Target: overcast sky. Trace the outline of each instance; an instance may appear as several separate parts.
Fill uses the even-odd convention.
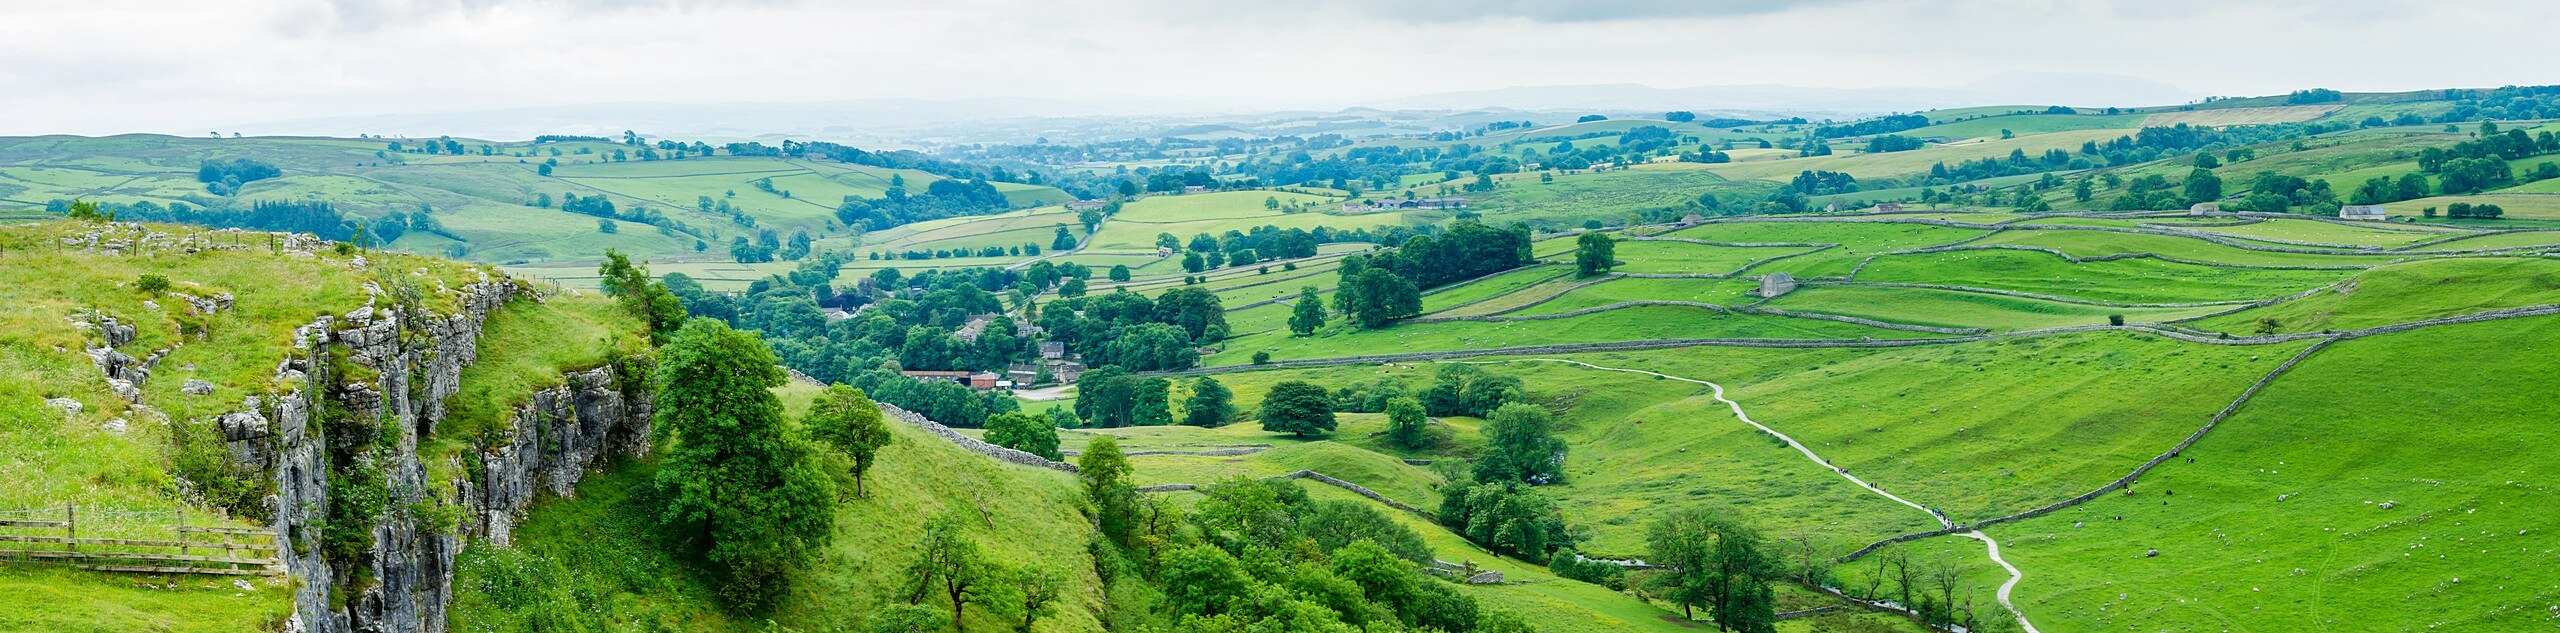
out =
[[[1028,97],[1107,103],[1119,108],[1256,110],[1350,105],[1408,95],[1534,85],[1638,83],[1662,87],[1758,84],[1835,88],[1950,87],[2015,73],[2105,74],[2158,82],[2191,96],[2265,94],[2312,86],[2364,91],[2560,82],[2559,2],[2349,0],[1982,2],[1706,0],[1119,0],[832,2],[781,0],[0,0],[0,134],[155,132],[198,134],[230,124],[322,117],[627,102],[708,103],[833,101],[888,97],[941,98]]]

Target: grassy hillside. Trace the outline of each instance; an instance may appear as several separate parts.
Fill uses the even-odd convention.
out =
[[[539,502],[511,548],[475,543],[458,560],[453,628],[470,631],[549,630],[575,621],[608,628],[666,628],[703,631],[858,630],[879,603],[903,599],[898,572],[916,554],[908,549],[928,519],[950,507],[978,512],[988,528],[972,535],[992,559],[1006,565],[1053,567],[1071,580],[1055,614],[1041,621],[1037,631],[1100,631],[1103,595],[1085,547],[1093,532],[1080,510],[1082,491],[1065,473],[1000,464],[917,429],[892,422],[893,439],[869,477],[869,498],[839,498],[832,541],[818,559],[798,576],[773,613],[762,617],[740,617],[721,611],[694,565],[670,554],[657,527],[653,463],[623,464],[579,485],[579,497]],[[816,393],[813,386],[795,385],[781,392],[795,416]],[[971,609],[969,629],[994,631],[1010,625],[983,609]]]
[[[764,229],[849,238],[852,232],[835,225],[833,210],[847,196],[880,198],[894,178],[916,192],[942,177],[921,171],[782,157],[701,156],[614,160],[611,153],[637,148],[598,142],[534,143],[457,139],[465,154],[421,154],[414,150],[426,140],[344,139],[295,137],[213,138],[130,135],[98,138],[61,136],[0,138],[0,210],[26,213],[58,200],[212,207],[239,200],[326,200],[342,212],[369,219],[428,210],[443,231],[411,231],[388,248],[427,254],[457,254],[476,261],[522,263],[558,260],[593,262],[608,247],[652,259],[723,259],[730,238]],[[283,172],[278,178],[252,181],[230,196],[215,195],[194,178],[201,161],[245,157],[273,164]],[[604,197],[621,209],[653,209],[682,226],[663,230],[631,221],[611,235],[599,232],[596,218],[556,208],[569,195]],[[993,183],[1017,208],[1055,204],[1069,197],[1051,186]],[[720,201],[755,223],[751,228],[715,207]],[[546,177],[538,167],[554,160],[558,165]],[[699,207],[705,197],[717,202],[712,210]],[[533,206],[546,195],[553,206]],[[388,150],[395,141],[410,151]],[[694,251],[698,239],[709,252]]]
[[[242,400],[292,387],[272,382],[278,362],[292,352],[294,327],[389,299],[368,296],[367,286],[420,289],[428,309],[455,310],[455,293],[487,272],[480,267],[390,253],[279,253],[271,236],[153,225],[140,229],[58,221],[0,228],[0,353],[0,471],[0,514],[26,513],[73,503],[83,508],[83,535],[161,540],[182,511],[190,524],[250,528],[263,526],[264,518],[221,519],[215,500],[255,494],[263,473],[241,478],[218,466],[226,459],[210,416],[240,409]],[[219,631],[271,630],[280,625],[293,600],[288,579],[251,577],[246,590],[215,576],[144,577],[15,564],[0,567],[0,628],[19,630],[107,631],[114,630]],[[533,390],[560,382],[560,371],[597,366],[608,348],[633,344],[637,325],[606,301],[586,296],[557,296],[546,301],[518,300],[491,315],[477,364],[469,368],[431,451],[463,451],[473,434]],[[139,359],[167,349],[133,404],[113,393],[82,349],[101,340],[73,323],[90,309],[137,329],[136,339],[117,350]],[[152,247],[111,256],[63,245],[64,238],[87,239],[93,232],[106,240],[138,240]],[[178,295],[232,296],[230,308],[203,314]],[[64,397],[81,403],[81,413],[68,416],[44,401]],[[166,279],[170,289],[156,293],[140,289],[146,274]],[[193,379],[212,385],[204,396],[182,390]],[[179,246],[195,239],[199,253]]]
[[[2560,595],[2560,580],[2542,560],[2555,548],[2547,510],[2555,503],[2548,483],[2560,470],[2549,454],[2533,451],[2482,451],[2483,446],[2531,446],[2551,441],[2549,426],[2519,422],[2553,416],[2548,399],[2533,396],[2553,385],[2550,365],[2532,357],[2560,340],[2560,322],[2542,320],[2461,325],[2345,342],[2319,354],[2267,389],[2214,435],[2146,478],[2133,494],[2119,495],[2036,520],[1991,530],[2030,574],[2018,588],[2022,607],[2055,630],[2097,630],[2123,627],[2516,631],[2549,626],[2548,604]],[[2383,368],[2426,368],[2414,375],[2465,377],[2458,380],[2384,378],[2375,388],[2346,388],[2390,373]]]

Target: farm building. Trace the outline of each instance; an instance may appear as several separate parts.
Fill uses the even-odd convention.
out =
[[[1375,210],[1434,209],[1457,209],[1466,207],[1465,197],[1446,197],[1372,200],[1365,203],[1365,210]],[[1352,210],[1358,207],[1346,205],[1346,210]]]
[[[2346,205],[2339,210],[2338,218],[2345,220],[2356,220],[2379,221],[2387,219],[2388,215],[2387,211],[2380,205]]]
[[[951,370],[907,370],[899,372],[904,376],[919,381],[939,381],[966,384],[968,380],[970,372]]]
[[[1107,206],[1108,202],[1104,200],[1096,199],[1091,200],[1072,200],[1065,203],[1067,209],[1072,211],[1097,210]]]
[[[1775,298],[1791,292],[1797,286],[1796,282],[1790,274],[1781,272],[1763,276],[1757,294],[1763,298]]]
[[[2188,214],[2198,216],[2207,215],[2220,212],[2219,202],[2200,202],[2191,206]]]
[[[1040,354],[1043,359],[1060,359],[1064,357],[1066,353],[1065,343],[1054,341],[1043,341],[1040,345]]]

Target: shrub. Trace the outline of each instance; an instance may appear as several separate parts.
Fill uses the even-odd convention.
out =
[[[164,276],[158,274],[146,273],[139,276],[136,282],[136,288],[143,292],[156,295],[171,289],[171,282]]]

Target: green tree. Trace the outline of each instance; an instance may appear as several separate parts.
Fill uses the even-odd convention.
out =
[[[1137,426],[1164,426],[1173,422],[1170,406],[1170,383],[1166,378],[1154,377],[1132,380],[1129,387],[1131,400],[1130,423]]]
[[[770,349],[754,332],[734,330],[720,321],[701,317],[687,322],[660,351],[653,424],[668,438],[663,465],[655,477],[662,496],[661,518],[680,542],[710,564],[720,578],[716,591],[732,607],[759,611],[783,592],[788,571],[818,550],[831,536],[833,484],[808,458],[804,442],[790,433],[780,401],[770,390],[786,382]]]
[[[1648,561],[1662,568],[1651,581],[1656,595],[1681,606],[1685,618],[1695,619],[1694,608],[1705,606],[1721,630],[1763,633],[1774,630],[1774,606],[1768,579],[1778,574],[1775,563],[1761,548],[1759,536],[1747,528],[1700,508],[1682,508],[1655,521],[1647,531]]]
[[[1248,597],[1254,583],[1236,559],[1226,551],[1207,545],[1195,545],[1169,553],[1163,563],[1162,576],[1165,592],[1165,599],[1177,614],[1215,616],[1238,608]]]
[[[1511,402],[1494,409],[1486,419],[1487,453],[1475,463],[1474,477],[1480,482],[1521,482],[1535,484],[1555,483],[1562,480],[1565,444],[1553,436],[1552,417],[1545,409],[1525,403]]]
[[[947,509],[930,520],[917,546],[918,558],[908,566],[903,574],[908,583],[908,603],[918,605],[938,592],[950,602],[950,621],[955,631],[962,630],[966,605],[983,597],[992,581],[992,571],[980,547],[967,533],[966,510],[956,507]]]
[[[1203,376],[1193,382],[1191,395],[1185,402],[1185,424],[1200,427],[1216,427],[1224,424],[1235,415],[1236,411],[1232,401],[1232,392],[1214,378]]]
[[[2090,201],[2094,195],[2092,181],[2084,177],[2075,180],[2072,190],[2072,194],[2075,201],[2085,203]]]
[[[1336,420],[1332,410],[1330,394],[1322,386],[1300,381],[1286,381],[1274,384],[1260,405],[1257,415],[1265,431],[1289,433],[1304,437],[1328,433],[1336,429]]]
[[[687,325],[685,310],[681,301],[661,283],[652,280],[646,267],[632,263],[627,256],[614,249],[607,249],[605,262],[599,268],[601,290],[608,296],[615,298],[625,311],[642,320],[650,332],[653,343],[664,344],[677,328]]]
[[[1079,456],[1077,474],[1084,486],[1088,501],[1092,504],[1099,531],[1107,538],[1123,547],[1132,547],[1137,526],[1137,494],[1128,480],[1132,471],[1126,457],[1117,445],[1116,439],[1109,435],[1097,435]]]
[[[1011,580],[1003,584],[1000,592],[1004,605],[1022,618],[1018,631],[1022,633],[1030,633],[1038,619],[1054,611],[1056,601],[1062,597],[1065,588],[1066,576],[1055,569],[1047,567],[1034,567],[1009,574]]]
[[[1127,282],[1133,277],[1130,270],[1126,265],[1116,264],[1107,272],[1107,278],[1112,281],[1117,282]]]
[[[867,497],[864,481],[868,471],[875,463],[880,449],[891,443],[893,437],[878,406],[862,390],[838,383],[829,387],[818,395],[803,418],[802,424],[815,438],[845,453],[853,461],[851,473],[855,482],[856,497]]]
[[[1577,240],[1576,263],[1578,274],[1587,277],[1607,272],[1614,264],[1614,239],[1603,233],[1593,231],[1582,234]]]
[[[1293,334],[1299,336],[1307,336],[1323,326],[1326,320],[1324,308],[1318,296],[1316,288],[1312,286],[1303,286],[1288,323]]]
[[[1369,268],[1356,277],[1356,301],[1351,312],[1362,327],[1371,329],[1383,327],[1396,319],[1413,316],[1420,313],[1420,292],[1413,282],[1391,271],[1380,268]]]
[[[2191,204],[2219,200],[2222,196],[2222,182],[2211,170],[2199,168],[2190,172],[2184,184],[2184,191],[2186,202]]]
[[[1069,251],[1075,249],[1078,242],[1074,235],[1064,225],[1056,227],[1051,247],[1055,251]]]
[[[1427,419],[1423,405],[1416,399],[1409,396],[1400,396],[1387,401],[1384,411],[1388,419],[1388,439],[1391,444],[1409,450],[1423,448],[1429,439],[1426,433]]]
[[[1016,411],[998,414],[989,418],[986,427],[985,440],[989,443],[1033,454],[1053,461],[1062,459],[1056,427],[1050,416]]]

